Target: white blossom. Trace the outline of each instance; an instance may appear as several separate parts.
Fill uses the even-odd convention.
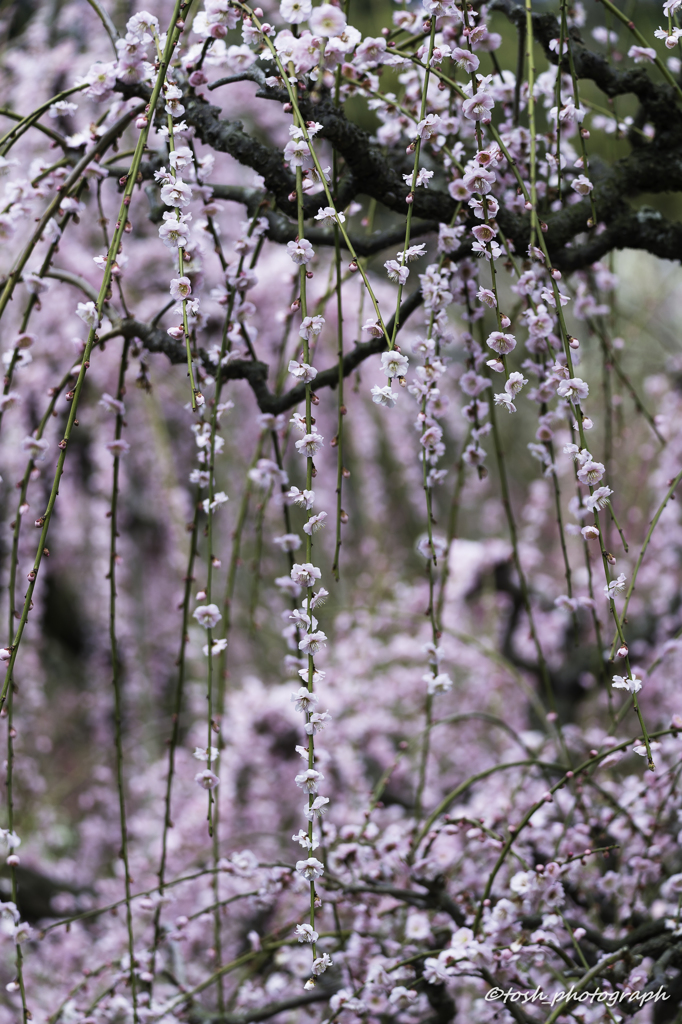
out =
[[[404,377],[407,372],[409,365],[409,358],[395,349],[390,351],[382,353],[381,358],[381,367],[383,371],[389,379],[396,377]]]
[[[308,633],[298,642],[298,647],[304,654],[313,655],[317,653],[322,648],[326,646],[327,635],[322,631]]]
[[[215,627],[222,617],[222,615],[217,605],[213,603],[197,607],[193,613],[193,617],[196,618],[197,622],[206,629],[211,629]]]
[[[195,775],[194,781],[204,789],[207,790],[212,790],[216,788],[220,781],[218,776],[209,769],[208,768]]]
[[[643,682],[634,675],[631,677],[622,677],[615,674],[612,678],[612,686],[615,688],[620,688],[628,690],[630,693],[635,694],[641,690]]]
[[[310,857],[305,860],[300,860],[296,862],[296,869],[306,880],[311,881],[321,877],[324,873],[324,866],[316,857]]]
[[[374,403],[388,408],[392,408],[396,405],[398,398],[398,394],[392,391],[390,384],[383,387],[373,386],[371,390],[372,400]]]

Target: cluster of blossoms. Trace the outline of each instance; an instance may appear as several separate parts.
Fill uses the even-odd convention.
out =
[[[506,67],[488,8],[438,0],[392,12],[392,27],[365,38],[338,4],[268,0],[264,10],[231,0],[179,3],[166,33],[151,12],[134,13],[118,37],[103,13],[67,1],[25,39],[5,72],[13,110],[27,108],[19,87],[35,89],[35,38],[51,39],[62,14],[91,21],[42,54],[57,92],[0,138],[0,174],[7,175],[0,229],[5,246],[0,311],[8,323],[0,417],[5,432],[2,503],[8,514],[0,724],[7,747],[6,881],[0,880],[0,937],[6,945],[0,1024],[20,1020],[170,1024],[189,1016],[262,1020],[291,1013],[300,1024],[515,1018],[485,995],[495,985],[546,989],[599,978],[609,999],[651,999],[661,978],[674,969],[680,930],[679,735],[680,527],[673,497],[681,476],[679,360],[648,379],[615,333],[617,276],[607,258],[615,202],[606,159],[590,167],[590,130],[629,136],[641,155],[664,156],[676,66],[638,36],[624,57],[612,27],[591,33],[610,58],[587,61],[614,104],[612,119],[579,95],[586,58],[575,61],[584,8],[563,4],[540,71],[532,38],[520,38],[522,82]],[[657,37],[671,51],[682,37],[679,0],[668,0]],[[63,73],[100,55],[99,15],[116,52],[63,89]],[[629,221],[644,247],[667,231],[646,208]],[[617,116],[623,82],[645,96],[637,118]],[[351,97],[376,117],[371,139],[342,109]],[[575,1000],[576,1020],[598,1024],[604,1008]],[[146,189],[152,227],[127,217]],[[222,87],[239,123],[208,101]],[[334,568],[327,570],[334,494],[337,502]],[[366,382],[360,364],[371,354],[382,379]],[[131,360],[139,360],[138,394],[125,388]],[[645,77],[652,62],[669,92]],[[421,328],[406,321],[421,306]]]

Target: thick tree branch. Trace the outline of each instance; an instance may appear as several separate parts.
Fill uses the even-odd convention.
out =
[[[609,96],[634,91],[658,131],[653,141],[639,146],[611,167],[594,162],[591,173],[595,184],[594,199],[600,222],[606,225],[608,236],[592,236],[584,246],[572,247],[576,238],[584,234],[591,211],[586,200],[547,216],[547,243],[553,262],[559,269],[573,270],[588,266],[608,250],[607,239],[612,239],[611,247],[628,246],[632,212],[625,199],[647,192],[682,191],[682,114],[676,106],[672,89],[654,82],[642,68],[616,72],[603,57],[588,50],[577,37],[572,47],[578,75],[593,79]],[[273,196],[279,211],[263,210],[269,224],[268,235],[273,241],[286,242],[294,238],[298,229],[287,218],[295,213],[290,198],[295,178],[284,164],[283,153],[248,136],[240,122],[221,119],[220,109],[188,90],[184,98],[187,119],[203,142],[251,167],[265,179],[265,190]],[[344,185],[344,206],[355,194],[367,194],[398,214],[405,215],[408,189],[396,168],[362,128],[347,119],[342,111],[326,99],[301,98],[302,116],[320,121],[324,126],[320,133],[344,159],[350,174]],[[413,225],[413,237],[419,237],[451,219],[457,206],[449,194],[433,189],[417,189],[412,213],[427,222]],[[677,226],[653,229],[638,222],[631,246],[670,258],[679,259]],[[528,246],[530,218],[501,208],[498,215],[499,224],[520,253]],[[214,183],[215,197],[244,203],[252,216],[263,201],[264,191]],[[402,240],[402,228],[369,238],[352,238],[358,255],[371,255]],[[548,42],[558,36],[558,24],[552,15],[535,15],[533,23],[537,37],[546,48],[550,59],[557,59]],[[311,225],[305,235],[317,246],[332,244],[332,234]],[[516,22],[524,9],[510,0],[495,0],[496,6]],[[320,197],[307,197],[305,215],[309,220],[319,209]],[[266,99],[283,100],[284,92],[263,86],[258,93]],[[142,165],[142,177],[152,177],[157,161],[151,160]]]
[[[261,412],[277,415],[299,404],[305,397],[305,384],[299,384],[279,397],[268,388],[267,381],[269,366],[263,362],[237,359],[226,364],[221,370],[223,380],[245,380],[249,383]],[[125,337],[139,339],[148,351],[164,353],[173,364],[184,364],[186,357],[185,346],[170,337],[165,330],[133,319],[123,319],[114,332]],[[385,350],[386,341],[384,336],[360,343],[344,357],[344,377],[348,376],[366,359]],[[336,387],[338,380],[338,365],[319,372],[312,385],[312,390],[318,391],[325,387]],[[401,305],[399,329],[422,302],[421,290],[416,290]],[[392,333],[393,319],[388,323],[388,333]]]
[[[233,1013],[225,1013],[217,1015],[212,1015],[205,1019],[212,1024],[256,1024],[283,1012],[327,1000],[338,990],[339,986],[322,986],[310,992],[304,992],[297,996],[267,1005],[258,1009],[250,1009],[246,1015]]]
[[[556,262],[564,270],[569,272],[592,264],[614,249],[636,249],[648,251],[660,258],[678,261],[682,261],[682,224],[669,221],[662,216],[660,212],[649,207],[644,207],[637,211],[624,212],[598,235],[592,236],[582,245],[562,250],[561,259]]]
[[[657,127],[667,132],[674,126],[678,134],[682,131],[682,111],[676,106],[675,93],[671,86],[654,82],[644,67],[618,70],[602,55],[585,48],[577,28],[570,29],[573,61],[577,78],[592,80],[606,96],[611,97],[631,93],[637,96],[646,109],[649,117]],[[534,37],[542,46],[548,60],[554,64],[559,64],[559,57],[556,51],[550,49],[550,43],[560,37],[560,26],[556,17],[549,13],[533,13],[532,18]],[[520,30],[525,28],[526,11],[523,5],[510,0],[492,0],[489,8],[503,12]],[[563,69],[568,71],[568,60],[565,55],[562,60]]]

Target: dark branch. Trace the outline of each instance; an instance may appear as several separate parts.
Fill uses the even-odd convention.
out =
[[[305,399],[305,384],[299,384],[279,397],[268,388],[267,381],[269,367],[264,362],[238,359],[230,362],[221,369],[222,380],[245,380],[249,383],[261,412],[276,415],[293,407]],[[186,352],[183,344],[172,339],[165,330],[133,319],[124,319],[115,331],[125,337],[139,339],[148,351],[164,353],[173,364],[185,363]],[[344,357],[344,377],[348,376],[366,359],[385,350],[386,342],[383,336],[359,344]],[[312,390],[318,391],[325,387],[335,387],[338,382],[338,367],[334,366],[320,372],[312,383]],[[401,306],[399,329],[422,302],[422,293],[418,290],[410,295]],[[393,327],[393,318],[386,327],[391,334]]]
[[[609,225],[601,234],[593,236],[583,245],[562,251],[560,263],[562,269],[570,271],[591,265],[613,249],[639,249],[654,253],[660,258],[678,261],[682,260],[682,224],[668,221],[658,211],[648,207],[643,207],[638,211],[624,213]]]
[[[682,112],[676,107],[674,91],[671,86],[655,83],[643,67],[618,70],[602,55],[589,50],[583,43],[578,30],[573,27],[570,31],[572,57],[577,78],[592,80],[606,96],[612,97],[631,93],[635,95],[646,108],[650,118],[658,126],[668,131],[673,123],[679,131],[682,127]],[[548,60],[555,65],[559,63],[559,57],[556,51],[550,49],[550,43],[560,37],[560,27],[557,18],[551,13],[532,13],[533,36],[542,46]],[[524,6],[511,0],[491,0],[490,9],[502,11],[519,30],[525,30],[526,14]],[[563,70],[569,72],[568,57],[564,56],[561,61]]]
[[[256,1009],[250,1010],[246,1015],[231,1013],[224,1013],[209,1017],[210,1024],[255,1024],[268,1019],[280,1013],[319,1002],[328,1000],[338,990],[339,986],[321,986],[318,989]]]
[[[657,130],[653,141],[641,143],[632,135],[633,152],[610,167],[594,160],[591,169],[597,215],[607,231],[574,248],[575,240],[586,232],[590,209],[586,200],[544,216],[548,226],[546,238],[552,261],[561,269],[574,270],[588,266],[612,247],[628,246],[679,259],[678,227],[635,224],[636,230],[629,236],[633,213],[626,200],[646,192],[682,191],[682,112],[676,106],[672,88],[653,82],[644,69],[615,71],[603,57],[587,49],[572,29],[572,51],[578,76],[591,79],[610,96],[632,91],[639,98],[646,119],[652,121]],[[342,111],[327,99],[309,96],[300,99],[302,116],[320,121],[324,126],[320,133],[344,159],[348,173],[342,185],[344,207],[357,194],[370,196],[401,216],[405,214],[407,190],[394,154],[385,154],[360,127],[347,119]],[[188,90],[184,98],[187,121],[192,124],[201,140],[218,151],[225,152],[263,176],[266,190],[274,199],[277,211],[263,209],[269,223],[268,237],[279,243],[295,238],[294,207],[289,198],[296,182],[280,150],[266,146],[246,133],[241,122],[221,119],[220,109]],[[435,189],[417,189],[412,213],[426,221],[412,226],[414,238],[435,230],[436,224],[450,221],[457,206],[449,194]],[[497,216],[501,227],[519,253],[525,250],[529,241],[530,218],[502,208]],[[264,191],[214,184],[215,197],[244,203],[252,216],[263,201]],[[555,64],[558,58],[548,45],[560,32],[553,15],[533,14],[534,32]],[[370,255],[402,240],[398,229],[371,238],[351,238],[358,255]],[[494,0],[495,6],[516,23],[526,12],[511,0]],[[312,225],[305,230],[312,244],[331,245],[331,234]],[[257,94],[272,101],[286,100],[285,92],[262,85]],[[307,196],[305,214],[309,220],[319,209],[320,198]],[[153,176],[154,159],[142,165],[142,178]],[[126,95],[141,95],[145,87],[119,87]]]

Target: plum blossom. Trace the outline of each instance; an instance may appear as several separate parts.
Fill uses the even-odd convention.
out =
[[[609,486],[602,486],[594,490],[591,495],[586,495],[583,500],[583,504],[586,510],[592,512],[605,508],[609,502],[609,499],[613,492]]]
[[[404,257],[406,262],[411,262],[426,254],[426,246],[422,243],[409,246],[404,252],[399,252],[397,255],[397,260],[402,261]]]
[[[580,467],[577,472],[577,476],[581,483],[588,485],[593,485],[599,482],[604,475],[605,471],[604,465],[588,458]]]
[[[184,277],[172,279],[170,283],[170,293],[173,298],[179,301],[187,299],[191,295],[192,289],[191,283],[189,278],[185,276]]]
[[[346,17],[340,9],[330,4],[326,3],[314,8],[308,19],[311,31],[315,35],[327,38],[341,36],[346,28]]]
[[[390,384],[383,387],[373,386],[371,390],[372,400],[375,404],[389,408],[393,408],[396,404],[398,399],[398,394],[392,391]]]
[[[303,878],[308,881],[312,881],[323,876],[324,872],[324,866],[316,857],[310,857],[306,859],[297,861],[296,865],[296,869]]]
[[[163,203],[168,206],[179,208],[188,206],[192,199],[192,187],[183,181],[180,177],[176,177],[175,179],[163,185],[160,195]]]
[[[297,925],[295,930],[299,943],[316,943],[319,938],[319,934],[314,930],[310,924]]]
[[[571,188],[576,192],[584,196],[589,194],[593,189],[593,184],[583,173],[574,179],[571,183]]]
[[[129,454],[130,450],[130,444],[124,439],[116,439],[105,444],[105,449],[111,453],[116,458]]]
[[[604,586],[604,591],[606,598],[610,601],[614,599],[615,595],[622,592],[625,588],[626,578],[625,574],[621,573],[616,580],[612,580],[608,584]]]
[[[288,501],[301,507],[309,510],[314,506],[315,498],[315,492],[311,490],[298,490],[300,489],[292,485],[286,496]]]
[[[409,366],[409,358],[395,349],[390,351],[382,353],[381,358],[381,369],[389,379],[396,377],[405,377]]]
[[[316,770],[309,768],[295,776],[295,781],[297,786],[308,793],[316,793],[318,789],[320,781],[324,780],[324,775]]]
[[[298,647],[305,655],[313,655],[326,646],[327,635],[319,629],[318,631],[308,633],[298,642]]]
[[[292,580],[301,586],[308,587],[313,587],[317,580],[321,578],[321,570],[310,563],[304,563],[302,564],[294,564],[290,573]]]
[[[337,212],[333,207],[327,206],[328,207],[320,208],[315,216],[315,220],[321,222],[323,226],[330,227],[337,223],[341,224],[345,223],[346,218],[343,212]]]
[[[313,258],[315,254],[311,243],[305,239],[301,239],[287,243],[287,250],[292,261],[298,265],[307,265]]]
[[[309,519],[303,526],[303,530],[306,534],[311,535],[317,532],[325,525],[325,521],[327,517],[327,513],[324,511],[321,512],[309,518]]]
[[[635,63],[653,63],[656,58],[656,51],[652,48],[635,45],[632,45],[628,51],[628,56],[632,58]]]
[[[634,694],[638,693],[642,687],[642,681],[634,675],[631,677],[625,677],[614,675],[612,678],[612,687],[620,689],[625,689]]]
[[[22,442],[22,447],[23,451],[28,452],[31,459],[35,462],[42,462],[45,458],[50,445],[49,441],[43,438],[37,438],[30,436],[26,436]]]
[[[451,54],[451,58],[458,68],[464,71],[468,74],[471,74],[477,70],[480,64],[479,58],[469,50],[458,47],[453,47]]]
[[[489,336],[486,343],[494,351],[501,355],[509,354],[516,346],[516,340],[514,335],[505,333],[498,331],[494,331]]]
[[[477,92],[471,98],[464,101],[462,110],[465,117],[471,120],[477,121],[479,120],[483,123],[487,123],[490,119],[490,112],[494,105],[494,100],[491,94],[484,92]]]
[[[452,688],[452,680],[448,674],[444,673],[440,673],[435,675],[429,674],[425,674],[422,678],[427,683],[428,693],[431,695],[446,693]]]
[[[211,791],[217,787],[220,781],[219,777],[213,772],[207,768],[195,775],[194,780],[201,788]]]
[[[279,11],[282,18],[285,22],[292,24],[301,24],[309,18],[312,12],[312,4],[311,0],[282,0]]]
[[[311,967],[311,972],[314,976],[318,976],[326,971],[328,967],[334,965],[331,956],[327,953],[323,953],[322,955],[314,960]]]
[[[383,337],[384,331],[380,323],[371,318],[364,323],[362,330],[374,337]]]
[[[299,453],[307,457],[311,457],[322,448],[324,440],[323,436],[314,431],[305,434],[303,438],[296,442],[295,446]]]
[[[314,166],[308,143],[302,138],[298,138],[289,142],[285,147],[284,153],[285,159],[293,169],[299,167],[309,169]]]
[[[98,404],[109,411],[112,411],[121,416],[125,415],[125,406],[123,402],[104,392],[101,397]]]
[[[402,285],[406,283],[410,272],[408,267],[400,264],[397,260],[389,260],[384,263],[389,279]]]
[[[519,371],[514,371],[509,376],[505,384],[505,390],[512,398],[519,393],[526,384],[528,384],[528,380]]]
[[[85,324],[92,329],[97,327],[99,320],[96,304],[92,301],[85,303],[78,303],[76,313]]]
[[[417,123],[417,134],[423,142],[440,133],[442,129],[442,120],[438,114],[430,114]]]
[[[589,386],[581,378],[570,378],[559,382],[557,389],[557,395],[562,398],[566,398],[572,401],[581,400],[587,397],[589,393]]]
[[[217,605],[212,603],[197,607],[193,613],[193,616],[201,626],[208,630],[214,628],[222,618],[222,614]]]
[[[295,360],[290,360],[288,367],[288,372],[300,381],[307,384],[314,380],[318,372],[316,368],[306,363],[300,363]]]
[[[506,392],[493,395],[495,405],[505,407],[509,413],[513,413],[517,411],[513,401],[513,396]]]
[[[186,246],[189,239],[189,221],[191,218],[191,214],[185,214],[178,218],[174,213],[164,212],[163,216],[164,221],[159,227],[159,236],[163,244],[169,249],[173,249]]]

